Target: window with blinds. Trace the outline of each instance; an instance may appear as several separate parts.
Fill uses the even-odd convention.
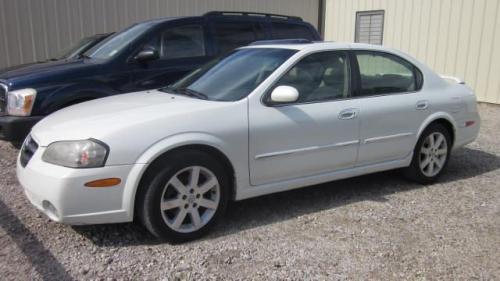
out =
[[[356,15],[355,38],[355,42],[382,45],[383,39],[384,17],[384,13],[383,9],[378,11],[367,11],[357,12]]]

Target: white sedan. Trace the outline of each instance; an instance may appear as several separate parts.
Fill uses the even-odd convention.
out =
[[[447,81],[413,58],[398,51],[378,46],[343,43],[300,43],[290,44],[273,42],[240,48],[196,70],[175,84],[163,89],[110,97],[73,106],[54,113],[37,124],[23,145],[17,165],[17,175],[31,203],[55,221],[70,224],[91,224],[128,222],[138,218],[153,235],[175,242],[193,239],[205,233],[224,213],[228,200],[238,200],[364,174],[399,168],[411,179],[421,183],[430,183],[436,180],[445,168],[452,150],[473,141],[477,137],[480,124],[474,92],[465,84]]]

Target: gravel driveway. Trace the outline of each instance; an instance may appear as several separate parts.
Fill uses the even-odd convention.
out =
[[[119,280],[139,279],[156,280],[220,280],[235,279],[274,280],[279,279],[310,280],[379,279],[500,280],[500,106],[480,105],[483,122],[480,136],[477,141],[455,152],[446,172],[438,184],[423,186],[407,182],[396,172],[380,173],[234,203],[229,207],[227,217],[209,236],[201,240],[181,245],[160,244],[137,224],[127,224],[72,227],[51,222],[32,207],[25,198],[15,176],[15,159],[17,151],[8,144],[0,141],[0,280],[70,280],[74,279]]]

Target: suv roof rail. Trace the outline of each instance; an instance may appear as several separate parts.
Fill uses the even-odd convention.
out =
[[[263,40],[255,41],[249,44],[248,46],[266,45],[273,44],[306,44],[313,43],[315,42],[307,39],[302,39],[298,38],[300,39],[283,39],[267,40]]]
[[[263,17],[280,19],[287,20],[293,20],[302,21],[302,18],[297,16],[292,16],[276,14],[264,13],[256,12],[234,11],[211,11],[204,14],[202,15],[205,16],[248,16]]]

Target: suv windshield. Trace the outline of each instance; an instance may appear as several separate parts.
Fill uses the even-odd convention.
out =
[[[223,57],[216,59],[195,70],[176,83],[164,89],[167,92],[172,91],[194,96],[210,100],[227,101],[235,101],[244,98],[249,94],[284,62],[298,51],[287,49],[259,48],[249,48],[236,50]]]
[[[143,34],[146,30],[150,28],[151,23],[141,23],[132,26],[122,31],[115,34],[92,48],[84,53],[85,57],[99,59],[107,59],[112,57],[124,49],[129,46],[129,44]]]

